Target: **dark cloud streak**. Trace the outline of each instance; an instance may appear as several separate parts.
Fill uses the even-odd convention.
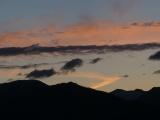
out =
[[[64,73],[65,72],[75,71],[77,67],[81,67],[83,63],[83,60],[82,60],[78,58],[77,59],[73,59],[65,64],[61,69]]]
[[[56,71],[53,69],[49,69],[45,70],[35,70],[29,73],[26,77],[27,78],[41,78],[50,77],[56,74]]]
[[[160,74],[160,70],[158,70],[153,73],[154,74]]]
[[[78,46],[68,46],[50,47],[40,47],[42,46],[34,47],[32,45],[32,49],[29,49],[29,52],[28,49],[29,48],[31,48],[31,46],[27,47],[14,47],[4,48],[0,48],[0,56],[7,56],[24,55],[31,55],[45,53],[54,53],[67,54],[71,53],[72,54],[78,54],[83,53],[81,54],[90,53],[97,53],[114,52],[131,51],[137,51],[149,49],[160,48],[160,43],[147,43],[143,44],[134,44],[116,45],[108,45],[98,46],[94,45]]]
[[[91,64],[95,64],[103,59],[101,58],[94,58],[96,59],[92,59],[90,62]]]
[[[17,69],[15,68],[23,69],[34,68],[46,65],[50,65],[50,63],[41,63],[37,64],[31,64],[19,66],[17,65],[10,65],[12,66],[6,65],[0,65],[0,69]]]
[[[160,51],[157,52],[149,57],[150,60],[160,60]]]
[[[141,22],[143,23],[136,22],[132,23],[131,26],[144,27],[159,27],[160,26],[160,22],[156,22],[152,21],[150,22]]]

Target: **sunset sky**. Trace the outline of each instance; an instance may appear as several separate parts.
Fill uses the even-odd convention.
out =
[[[160,0],[0,0],[0,48],[11,47],[23,47],[30,46],[34,44],[38,44],[41,46],[48,46],[52,47],[59,46],[67,46],[74,45],[72,46],[91,45],[120,45],[133,44],[156,43],[160,43]],[[84,65],[74,72],[67,74],[56,75],[49,78],[39,79],[48,84],[53,84],[72,81],[85,86],[106,91],[110,91],[119,88],[130,90],[138,88],[147,89],[160,85],[159,76],[152,74],[157,70],[159,70],[160,65],[159,61],[154,61],[148,60],[149,56],[160,50],[160,48],[148,49],[140,51],[123,51],[117,52],[111,51],[103,54],[89,53],[87,55],[77,54],[65,54],[55,53],[57,54],[44,53],[36,55],[30,55],[0,56],[0,81],[1,83],[19,79],[25,79],[25,75],[34,70],[35,68],[22,69],[12,66],[20,66],[40,63],[46,63],[48,64],[35,69],[48,69],[52,68],[59,70],[64,65],[64,61],[68,61],[77,58],[83,59]],[[104,58],[98,63],[93,65],[89,64],[89,60],[97,58]],[[3,69],[4,66],[10,67],[10,69]]]
[[[39,43],[44,46],[67,45],[78,45],[95,44],[99,45],[104,44],[121,44],[132,43],[155,42],[159,42],[158,38],[160,37],[159,33],[160,29],[160,25],[159,18],[160,20],[159,6],[160,2],[157,0],[152,0],[152,2],[149,0],[106,0],[68,0],[67,2],[64,0],[34,0],[30,1],[18,0],[11,1],[7,0],[2,0],[0,3],[0,28],[1,33],[0,38],[0,47],[17,46],[28,46],[34,44]]]

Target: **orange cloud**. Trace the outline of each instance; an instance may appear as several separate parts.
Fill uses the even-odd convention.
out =
[[[87,25],[79,25],[72,27],[66,32],[65,31],[64,36],[61,36],[64,41],[67,40],[66,42],[67,42],[74,45],[75,44],[84,44],[82,45],[89,44],[101,45],[108,44],[125,44],[142,43],[155,42],[159,42],[160,34],[159,35],[160,30],[160,26],[156,26],[146,27],[144,26],[138,27],[127,25],[129,26],[124,26],[112,24],[104,23],[105,22],[96,24],[98,23]]]
[[[18,74],[22,72],[21,71],[20,69],[15,69],[11,70],[7,69],[8,70],[1,70],[0,72],[0,76],[3,78],[8,78],[8,79],[17,77]]]
[[[38,44],[37,43],[43,46],[49,46],[51,41],[52,41],[52,38],[53,40],[55,30],[54,27],[46,27],[48,28],[35,29],[22,31],[16,32],[8,32],[0,35],[0,47],[20,47],[29,46],[34,44]]]
[[[121,79],[121,77],[115,76],[109,76],[93,72],[78,72],[74,73],[71,73],[67,75],[67,77],[71,77],[82,78],[86,78],[91,79],[99,81],[94,84],[90,86],[90,87],[94,89],[98,89],[105,86],[109,85]]]
[[[12,46],[15,47],[20,46],[22,47],[27,46],[38,43],[43,46],[57,46],[78,45],[102,45],[106,44],[110,45],[115,44],[128,44],[143,43],[156,42],[160,42],[160,25],[157,21],[157,23],[138,23],[130,25],[125,25],[125,26],[112,23],[113,22],[105,21],[96,21],[89,23],[90,22],[86,23],[79,24],[64,28],[63,30],[59,31],[56,27],[52,26],[51,26],[44,28],[40,28],[29,30],[24,31],[12,32],[5,33],[0,35],[0,47]]]
[[[120,77],[116,77],[112,76],[114,77],[105,77],[101,78],[103,81],[92,86],[91,87],[91,88],[96,89],[106,86],[112,84],[117,81],[120,80]]]

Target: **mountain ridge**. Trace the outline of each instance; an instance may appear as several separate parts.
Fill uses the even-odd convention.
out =
[[[160,98],[160,87],[153,88],[148,91],[140,91],[142,90],[129,91],[129,95],[138,92],[145,92],[135,99],[126,99],[126,96],[120,96],[112,93],[116,91],[109,93],[105,92],[96,90],[89,88],[84,87],[72,82],[67,83],[63,83],[55,85],[47,85],[40,81],[34,80],[18,80],[20,81],[15,81],[8,83],[0,84],[0,108],[1,106],[0,112],[5,113],[17,115],[24,114],[31,115],[35,115],[39,117],[48,115],[50,116],[53,114],[52,118],[59,119],[59,120],[64,119],[70,120],[72,118],[79,120],[86,119],[98,120],[101,119],[108,119],[112,120],[123,119],[123,120],[144,118],[153,117],[159,116],[160,102],[159,104]],[[127,93],[124,95],[128,95],[127,91],[122,90],[122,91],[118,90],[118,91]]]

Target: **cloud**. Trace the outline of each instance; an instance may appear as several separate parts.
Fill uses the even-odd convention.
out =
[[[136,44],[154,42],[159,42],[160,34],[159,35],[160,29],[160,22],[151,22],[133,23],[130,25],[122,25],[114,23],[110,21],[104,20],[96,20],[89,22],[84,22],[65,27],[60,29],[54,26],[48,26],[41,28],[34,28],[26,30],[20,30],[16,32],[8,32],[0,34],[0,47],[23,47],[30,46],[34,44],[38,44],[41,46],[71,46],[76,45],[74,46],[83,45],[101,45],[128,44]],[[149,27],[146,30],[146,26],[151,26]],[[137,26],[141,26],[142,27],[137,27]]]
[[[150,60],[160,60],[160,51],[157,52],[149,57]]]
[[[0,47],[24,47],[29,46],[35,44],[39,44],[43,46],[50,46],[51,42],[54,43],[53,39],[55,38],[54,35],[57,30],[52,26],[53,27],[39,28],[35,28],[28,30],[23,30],[15,32],[6,32],[1,34],[0,37]],[[56,42],[56,39],[55,40]]]
[[[17,75],[22,71],[19,69],[8,69],[10,70],[6,69],[8,70],[0,70],[0,75],[1,77],[0,78],[7,79],[13,78],[17,78]]]
[[[52,76],[56,74],[56,71],[53,69],[49,69],[45,70],[35,70],[33,71],[28,74],[27,74],[26,78],[41,78],[48,77]]]
[[[19,66],[20,65],[0,65],[0,69],[18,69],[16,68],[23,69],[34,68],[46,65],[51,65],[48,63],[40,63],[38,64],[31,64]]]
[[[160,74],[160,70],[158,70],[153,73],[154,74]]]
[[[123,75],[124,78],[128,78],[130,76],[128,75]]]
[[[160,27],[160,22],[156,22],[153,21],[149,22],[135,22],[131,24],[131,26],[142,27]]]
[[[92,86],[91,87],[91,88],[96,89],[109,85],[121,79],[119,78],[121,77],[113,77],[103,78],[104,77],[101,78],[103,81]]]
[[[92,64],[94,64],[102,60],[102,58],[96,58],[94,59],[93,59],[89,62]]]
[[[93,80],[97,80],[97,83],[94,84],[90,86],[90,87],[94,89],[98,89],[105,86],[109,85],[121,79],[121,77],[117,76],[109,76],[101,74],[94,72],[78,72],[74,73],[70,73],[66,76],[70,77],[83,78],[87,78]]]
[[[77,59],[73,59],[65,64],[61,69],[63,72],[75,71],[75,68],[82,66],[83,62],[84,61],[78,58]]]
[[[18,47],[0,48],[0,56],[7,56],[24,55],[30,55],[44,53],[58,53],[59,55],[64,54],[80,54],[93,53],[97,53],[114,52],[131,51],[136,51],[150,49],[160,48],[160,43],[146,43],[142,44],[134,44],[116,45],[106,45],[98,46],[94,45],[76,46],[64,46],[54,47],[50,47],[34,46],[34,45],[27,47]]]

